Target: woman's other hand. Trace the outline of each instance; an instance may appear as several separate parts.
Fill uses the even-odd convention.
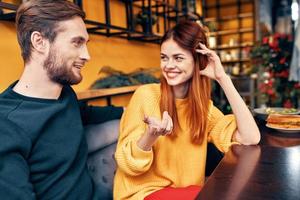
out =
[[[226,74],[220,60],[219,56],[213,51],[207,48],[204,44],[200,43],[199,44],[200,49],[196,49],[196,52],[200,53],[207,56],[208,58],[208,63],[205,69],[200,71],[200,74],[208,77],[217,81],[220,81],[224,76],[225,78]]]

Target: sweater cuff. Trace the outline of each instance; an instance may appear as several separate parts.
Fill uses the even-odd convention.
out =
[[[212,130],[209,137],[210,137],[212,141],[220,151],[225,152],[227,152],[229,149],[231,145],[235,144],[239,144],[239,143],[232,140],[233,139],[233,135],[237,128],[237,127],[234,115],[230,114],[232,115],[226,115],[220,119],[213,129]]]
[[[151,158],[151,160],[153,156],[153,152],[152,147],[150,151],[145,151],[140,148],[137,144],[137,141],[134,141],[132,145],[132,156],[135,158]]]

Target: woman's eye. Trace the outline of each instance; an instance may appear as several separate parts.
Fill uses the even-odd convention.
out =
[[[167,57],[165,56],[161,56],[161,60],[163,61],[167,61]]]
[[[180,62],[184,59],[181,57],[176,57],[175,60],[179,62]]]

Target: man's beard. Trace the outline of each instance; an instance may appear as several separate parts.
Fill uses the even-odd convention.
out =
[[[67,61],[57,55],[55,50],[51,49],[50,50],[49,54],[47,58],[44,62],[44,67],[47,71],[47,73],[50,79],[51,80],[62,85],[70,85],[77,84],[81,82],[82,78],[81,74],[78,76],[75,75],[72,70],[72,66],[68,68]]]

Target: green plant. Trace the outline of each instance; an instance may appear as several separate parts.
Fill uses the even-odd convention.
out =
[[[148,11],[147,10],[143,10],[141,11],[137,14],[135,20],[136,18],[136,24],[141,24],[139,25],[148,24],[150,23],[150,19],[148,13]],[[157,16],[153,13],[151,13],[151,17],[152,23],[151,25],[154,25],[157,21]]]
[[[156,24],[157,20],[157,16],[153,13],[151,13],[151,25],[150,22],[150,17],[148,13],[149,13],[149,11],[145,9],[143,9],[138,13],[136,14],[134,20],[136,25],[141,25],[143,29],[143,32],[147,33],[150,32],[150,29],[152,25]]]
[[[210,32],[214,32],[217,31],[217,23],[214,21],[209,21],[204,24],[208,27],[208,28]]]
[[[151,83],[158,83],[159,79],[154,76],[153,74],[161,70],[158,68],[142,69],[144,68],[137,69],[136,71],[129,73],[125,73],[121,71],[116,70],[109,66],[103,66],[99,72],[99,73],[103,73],[107,75],[107,77],[101,78],[97,80],[91,85],[91,89],[108,88],[120,87],[125,86],[137,85]]]

